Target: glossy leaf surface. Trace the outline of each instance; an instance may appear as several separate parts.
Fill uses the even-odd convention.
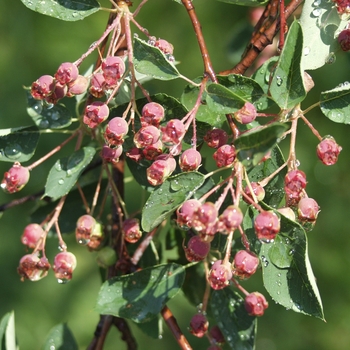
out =
[[[65,324],[58,324],[51,329],[47,337],[42,350],[62,349],[69,350],[78,350],[78,346],[72,333],[68,326]]]

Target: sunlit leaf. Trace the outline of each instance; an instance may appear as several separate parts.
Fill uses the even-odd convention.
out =
[[[44,343],[43,350],[61,349],[70,350],[78,350],[78,346],[72,333],[68,326],[65,324],[58,324],[51,329]]]
[[[18,348],[16,342],[15,325],[14,312],[12,311],[5,314],[0,321],[0,349],[7,350],[18,350]]]

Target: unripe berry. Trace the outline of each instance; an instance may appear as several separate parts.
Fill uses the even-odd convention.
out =
[[[62,85],[67,84],[77,79],[79,72],[77,66],[72,63],[68,62],[66,62],[61,64],[57,70],[57,71],[54,76],[57,81]]]
[[[90,94],[97,98],[102,98],[100,97],[104,96],[106,85],[105,79],[102,73],[96,73],[92,76],[91,80],[91,84],[89,90]]]
[[[72,274],[75,268],[76,268],[77,262],[75,255],[69,252],[61,252],[56,255],[54,259],[54,263],[53,268],[55,275],[59,283],[66,283],[70,281],[72,277]]]
[[[300,170],[290,170],[286,175],[284,180],[285,184],[284,183],[284,188],[286,195],[287,206],[295,206],[303,196],[303,192],[305,188],[307,183],[306,178],[306,176],[304,172]]]
[[[204,336],[207,331],[209,327],[209,323],[206,317],[203,313],[199,313],[195,315],[191,318],[190,324],[189,331],[195,336],[200,338]]]
[[[105,79],[106,85],[109,88],[114,87],[125,71],[125,65],[123,60],[118,56],[108,56],[102,63],[102,73]]]
[[[254,316],[261,316],[263,315],[265,310],[268,306],[268,303],[265,298],[261,293],[257,292],[252,292],[254,293],[251,293],[245,297],[245,307],[249,315]]]
[[[242,124],[248,124],[255,120],[257,115],[257,111],[255,107],[252,103],[248,102],[246,102],[243,107],[234,113],[234,116],[237,121]]]
[[[107,143],[112,146],[117,146],[121,145],[124,141],[124,137],[127,135],[128,131],[129,130],[128,125],[124,118],[118,117],[114,117],[108,122],[104,135],[104,137]]]
[[[340,45],[342,50],[345,51],[345,52],[350,50],[350,29],[345,29],[339,34],[338,39],[338,41]]]
[[[165,115],[163,106],[162,106],[158,103],[154,102],[150,102],[150,103],[145,104],[142,109],[141,126],[153,125],[157,127],[158,127],[164,116]]]
[[[148,126],[143,127],[140,129],[138,131],[134,136],[134,143],[136,147],[141,148],[151,145],[157,142],[160,138],[160,132],[158,128],[152,125],[148,125]]]
[[[305,221],[312,222],[316,221],[319,211],[319,207],[317,203],[314,199],[307,197],[305,197],[300,200],[298,204],[298,219],[301,221]]]
[[[192,219],[192,227],[197,231],[203,234],[207,234],[211,235],[215,233],[213,229],[217,221],[218,215],[218,211],[215,205],[211,202],[204,202],[194,213]]]
[[[184,151],[181,155],[179,159],[179,163],[181,170],[185,172],[189,171],[193,171],[197,170],[201,163],[202,159],[201,155],[197,150],[193,149],[189,149]]]
[[[21,277],[21,281],[28,279],[32,281],[37,281],[43,278],[48,274],[48,270],[50,269],[50,265],[46,257],[39,258],[39,253],[38,252],[26,255],[22,257],[19,263],[17,270]]]
[[[171,44],[167,41],[163,39],[158,39],[157,41],[156,39],[154,46],[159,48],[164,54],[167,54],[172,55],[173,53],[173,49],[174,49],[172,44]]]
[[[229,205],[219,217],[217,228],[218,231],[225,234],[229,234],[240,226],[243,220],[243,214],[241,210],[238,206],[233,205]]]
[[[171,146],[179,144],[183,138],[186,132],[183,122],[178,119],[172,119],[163,127],[161,127],[162,135],[162,142],[167,146]]]
[[[222,289],[228,286],[230,281],[232,277],[232,273],[231,266],[229,262],[223,263],[222,260],[217,260],[212,266],[210,272],[209,270],[208,280],[210,284],[213,289],[218,290]]]
[[[337,162],[340,151],[341,153],[342,147],[337,144],[334,139],[334,138],[329,136],[329,137],[324,138],[317,146],[317,154],[318,158],[322,161],[323,164],[328,165],[333,165]]]
[[[90,215],[82,215],[77,221],[75,233],[77,242],[80,244],[85,245],[90,241],[91,236],[93,233],[95,229],[96,225],[96,220]]]
[[[210,242],[204,241],[202,240],[200,236],[196,235],[192,237],[191,237],[187,244],[187,247],[184,247],[185,255],[187,260],[190,262],[200,261],[204,259],[208,254],[210,250]]]
[[[251,191],[251,189],[252,189],[256,199],[257,199],[258,202],[263,201],[263,200],[265,196],[265,191],[264,189],[259,183],[255,182],[251,182],[250,184],[251,186],[250,187],[247,185],[244,190],[245,194],[250,197],[251,201],[254,201]],[[243,196],[244,201],[249,204],[252,204],[244,197]]]
[[[67,96],[69,97],[73,97],[73,96],[82,94],[86,92],[89,84],[89,80],[85,77],[81,75],[78,75],[77,79],[68,84],[68,89]]]
[[[4,175],[3,179],[1,183],[1,187],[5,192],[10,193],[14,193],[19,191],[28,183],[30,176],[30,174],[28,168],[22,166],[17,162],[13,164],[13,165],[8,171],[4,173]]]
[[[30,248],[34,249],[37,245],[40,239],[44,237],[45,233],[41,226],[35,223],[33,223],[26,226],[22,235],[21,240],[22,243]],[[39,248],[38,246],[38,250],[40,250],[43,248],[41,244]]]
[[[115,264],[117,260],[117,256],[115,251],[112,247],[108,246],[106,246],[101,249],[101,250],[98,251],[96,259],[98,265],[103,268],[106,268]]]
[[[191,199],[184,202],[181,207],[178,208],[176,213],[177,215],[177,225],[181,228],[187,230],[192,227],[192,221],[194,212],[201,206],[201,202],[199,200],[195,199]]]
[[[272,240],[274,240],[275,236],[279,233],[280,229],[280,221],[278,217],[274,212],[270,211],[261,211],[263,212],[259,213],[255,219],[254,224],[255,232],[259,240],[263,240],[269,242]]]
[[[83,117],[83,122],[90,128],[94,128],[96,127],[107,119],[109,114],[109,110],[108,106],[104,102],[98,101],[96,101],[87,106]]]
[[[171,156],[167,155],[164,157],[161,155],[156,158],[156,159],[146,171],[147,175],[147,179],[149,183],[153,186],[156,186],[162,184],[172,173],[175,169],[176,168],[176,164],[175,160]]]
[[[218,148],[216,152],[212,155],[216,163],[217,167],[221,168],[232,164],[234,161],[236,157],[236,151],[234,146],[226,144]]]
[[[122,226],[122,230],[124,235],[124,239],[128,242],[131,243],[135,243],[140,239],[142,235],[142,231],[140,229],[140,223],[138,219],[136,218],[131,218],[129,219],[125,219],[123,222]]]
[[[34,99],[41,100],[45,99],[47,97],[52,94],[55,88],[56,83],[53,77],[49,75],[43,75],[34,82],[32,83],[31,90],[31,94]]]
[[[113,163],[114,164],[118,162],[120,157],[121,157],[123,151],[123,147],[121,146],[116,147],[118,148],[112,148],[106,145],[104,145],[101,151],[101,158],[107,162],[109,163]]]
[[[228,137],[227,133],[223,130],[218,128],[219,129],[213,129],[208,131],[204,137],[204,141],[206,142],[209,147],[214,148],[218,148],[226,144],[228,139]]]
[[[259,265],[259,259],[256,255],[251,252],[245,250],[241,250],[237,252],[235,256],[232,264],[233,268],[233,274],[238,277],[244,279],[248,278],[256,272],[257,268]]]

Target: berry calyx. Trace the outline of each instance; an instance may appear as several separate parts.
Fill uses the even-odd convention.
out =
[[[210,202],[205,202],[193,213],[192,220],[192,227],[198,232],[203,234],[214,235],[216,231],[214,228],[216,228],[216,224],[218,216],[218,211],[214,203]]]
[[[40,77],[36,80],[36,81],[32,83],[31,90],[31,94],[34,99],[41,100],[45,99],[47,97],[52,94],[55,88],[56,83],[53,76],[48,75],[44,75]]]
[[[245,250],[241,250],[237,252],[235,256],[232,264],[233,268],[233,275],[234,275],[242,279],[244,279],[248,278],[255,273],[259,265],[259,259],[256,255],[251,252]]]
[[[209,326],[209,323],[206,316],[202,313],[197,313],[199,314],[194,315],[191,320],[190,323],[189,330],[194,336],[199,337],[199,338],[204,336],[208,330]]]
[[[217,225],[217,230],[222,233],[227,234],[229,234],[240,226],[243,220],[243,214],[241,210],[238,206],[233,205],[229,205],[219,217]]]
[[[99,101],[96,101],[86,107],[85,112],[83,118],[83,122],[90,128],[96,128],[96,127],[107,119],[109,114],[109,109],[107,105],[103,102]]]
[[[210,242],[205,241],[204,242],[200,236],[196,235],[196,236],[191,237],[187,244],[187,247],[184,247],[185,255],[187,260],[190,262],[200,261],[204,259],[208,254],[210,250]]]
[[[158,127],[160,123],[164,117],[165,114],[163,106],[162,106],[158,103],[154,102],[150,102],[146,104],[145,104],[142,109],[141,124],[142,126],[153,125],[157,127]]]
[[[121,156],[123,152],[123,150],[122,146],[118,146],[117,148],[112,148],[106,145],[104,145],[102,149],[100,154],[102,159],[107,162],[109,163],[116,164]]]
[[[15,193],[21,190],[28,182],[30,177],[30,173],[28,169],[28,168],[22,166],[17,162],[13,164],[13,165],[8,171],[4,173],[4,176],[0,186],[5,192],[10,193]]]
[[[37,281],[47,276],[50,265],[46,257],[39,258],[39,253],[38,252],[26,255],[21,258],[17,270],[21,277],[21,281],[28,279],[32,281]]]
[[[102,73],[105,79],[106,87],[109,88],[115,87],[118,81],[124,73],[125,71],[125,64],[123,60],[118,56],[108,56],[102,63]]]
[[[323,164],[328,165],[333,165],[337,162],[340,151],[341,153],[342,147],[338,145],[334,139],[334,138],[329,136],[329,137],[324,138],[317,146],[317,154],[318,158],[322,161]]]
[[[22,243],[30,248],[35,249],[40,239],[44,237],[45,233],[42,227],[35,223],[33,223],[26,226],[22,235],[21,240]],[[38,247],[38,251],[42,249],[42,247]]]
[[[128,125],[124,118],[118,117],[114,117],[108,122],[104,135],[104,137],[107,143],[111,146],[117,146],[121,145],[124,141],[124,137],[127,135],[128,131],[129,130]]]
[[[317,203],[314,199],[307,197],[305,197],[300,200],[298,204],[298,219],[301,221],[305,221],[312,222],[316,221],[319,211],[319,207]]]
[[[226,144],[228,139],[228,136],[226,132],[222,129],[216,128],[218,129],[213,129],[208,131],[204,137],[204,140],[210,148],[218,148]]]
[[[185,126],[184,126],[183,122],[178,119],[172,119],[163,127],[161,127],[162,137],[162,142],[167,146],[173,146],[179,144],[184,136],[186,132]]]
[[[72,278],[72,276],[73,272],[77,265],[77,261],[75,256],[73,253],[67,252],[61,252],[56,255],[54,259],[54,263],[53,268],[55,275],[59,283],[65,283],[69,282]]]
[[[126,219],[123,221],[122,228],[122,233],[123,231],[125,241],[129,242],[130,243],[136,243],[142,236],[142,232],[140,229],[140,223],[138,219],[136,218],[129,218],[131,219]]]
[[[179,159],[179,163],[181,170],[185,172],[189,171],[193,171],[197,170],[201,163],[202,159],[201,155],[197,150],[193,149],[189,149],[184,151],[181,155]]]
[[[231,266],[229,262],[223,263],[222,260],[217,260],[212,266],[210,272],[209,270],[208,279],[210,285],[213,289],[218,290],[222,289],[228,286],[233,274],[232,275],[232,271]]]
[[[218,148],[216,152],[212,155],[215,161],[218,168],[224,167],[232,164],[236,158],[236,151],[234,146],[226,144]]]
[[[90,241],[91,237],[92,236],[96,226],[96,220],[90,215],[86,214],[86,215],[81,216],[77,221],[75,233],[77,242],[80,244],[85,245]]]
[[[77,66],[72,63],[68,62],[66,62],[61,64],[57,70],[57,71],[54,76],[57,82],[58,82],[63,85],[71,82],[77,79],[79,72]]]
[[[276,235],[280,232],[280,220],[274,212],[270,211],[263,211],[258,214],[254,221],[254,226],[256,235],[258,239],[263,241],[270,242],[275,239]]]
[[[249,315],[254,316],[262,316],[264,313],[265,309],[267,309],[268,305],[268,303],[265,298],[261,293],[257,292],[255,292],[248,294],[245,298],[245,308]]]

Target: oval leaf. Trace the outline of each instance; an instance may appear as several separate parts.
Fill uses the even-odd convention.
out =
[[[180,74],[173,64],[172,65],[161,50],[153,46],[138,38],[134,38],[134,62],[135,68],[138,72],[152,77],[156,79],[163,80],[170,80],[178,78]]]
[[[142,212],[142,219],[141,224],[144,231],[148,232],[157,226],[168,216],[172,213],[186,200],[190,198],[199,187],[201,187],[205,179],[204,175],[198,172],[189,172],[187,173],[181,173],[169,178],[160,186],[153,191],[144,206]]]
[[[16,342],[15,326],[14,311],[11,311],[3,316],[0,322],[0,349],[9,350],[17,350],[18,348]]]
[[[238,293],[234,292],[229,288],[223,288],[225,289],[212,291],[211,300],[211,308],[215,319],[227,342],[231,349],[240,350],[251,350],[255,349],[255,339],[257,328],[257,322],[256,318],[248,315],[244,305],[244,300]]]
[[[301,68],[301,61],[303,46],[303,34],[299,22],[294,21],[290,27],[280,58],[274,71],[270,87],[270,94],[279,107],[283,109],[290,109],[294,107],[306,97],[306,93],[303,81],[303,72]]]
[[[30,9],[36,12],[62,20],[67,21],[74,21],[81,20],[90,15],[98,11],[100,7],[99,3],[95,0],[67,0],[63,1],[59,0],[21,0],[24,5]]]
[[[157,316],[167,302],[178,293],[183,283],[185,275],[185,269],[180,265],[172,263],[173,264],[165,264],[143,269],[143,270],[130,274],[113,278],[103,283],[99,292],[96,309],[100,314],[105,314],[130,319],[137,323],[146,322]]]
[[[51,169],[48,176],[45,187],[45,192],[44,196],[50,197],[55,200],[67,194],[75,184],[81,174],[85,168],[91,161],[95,153],[95,148],[91,147],[86,147],[74,152],[70,157],[66,157],[58,160]]]
[[[43,350],[61,349],[70,350],[78,350],[78,346],[72,333],[66,324],[60,324],[53,327],[50,331],[43,346]]]
[[[4,129],[0,130],[0,161],[15,162],[24,162],[29,160],[34,154],[40,137],[39,130],[34,126],[29,127],[23,127]]]
[[[339,123],[350,124],[350,83],[344,83],[334,89],[327,91],[321,93],[320,102],[320,106],[321,110],[325,116],[334,122]]]

